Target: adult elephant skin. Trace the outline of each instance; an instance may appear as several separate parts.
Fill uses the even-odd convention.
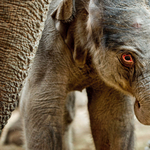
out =
[[[41,37],[42,31],[44,28],[44,23],[46,19],[49,6],[51,0],[35,0],[37,1],[31,0],[0,0],[0,134],[2,129],[6,123],[12,112],[18,104],[19,95],[22,88],[22,85],[27,75],[28,70],[36,52],[39,41]]]
[[[81,91],[83,88],[87,88],[88,98],[89,101],[88,106],[90,116],[92,133],[95,144],[97,150],[134,150],[134,130],[132,104],[135,98],[134,110],[137,117],[140,122],[146,125],[150,125],[150,72],[149,68],[150,52],[150,13],[145,3],[141,0],[120,0],[122,1],[114,0],[56,0],[51,2],[45,26],[35,58],[30,72],[27,78],[21,98],[20,109],[23,116],[24,132],[26,143],[26,150],[68,150],[73,149],[67,144],[67,139],[65,119],[65,106],[67,94],[71,91],[77,90]]]

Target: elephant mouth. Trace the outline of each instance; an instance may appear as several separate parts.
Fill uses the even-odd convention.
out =
[[[140,122],[145,125],[150,125],[150,106],[148,105],[144,105],[141,103],[136,99],[134,106],[134,108],[135,114],[137,118],[139,121]]]

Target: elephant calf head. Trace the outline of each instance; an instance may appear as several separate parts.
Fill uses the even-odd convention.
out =
[[[119,5],[117,8],[113,7],[109,7],[109,3],[105,2],[104,5],[103,17],[102,19],[103,21],[102,26],[103,28],[101,32],[103,37],[101,39],[95,34],[97,41],[103,43],[100,45],[95,45],[91,51],[93,53],[95,50],[96,56],[94,53],[93,62],[95,63],[100,76],[107,84],[116,88],[117,89],[126,93],[129,93],[136,97],[135,108],[134,107],[135,113],[139,121],[144,124],[150,124],[150,88],[149,90],[150,84],[150,69],[149,71],[150,65],[150,48],[149,50],[150,44],[149,40],[150,38],[150,13],[145,5],[141,6],[138,2],[136,5],[131,2],[127,3],[127,5],[122,7],[123,4],[117,2],[113,4]],[[92,17],[93,21],[91,24],[91,29],[93,24],[98,25],[96,20]],[[94,10],[91,8],[90,12],[93,13]],[[93,32],[96,32],[94,27]],[[97,6],[93,4],[92,7]]]
[[[71,6],[70,15],[64,13],[62,7],[64,7],[65,3],[61,4],[58,8],[53,14],[53,16],[56,20],[56,28],[61,34],[70,49],[72,50],[74,59],[80,68],[83,68],[88,58],[86,57],[89,55],[93,58],[92,60],[98,73],[100,78],[108,85],[115,88],[120,91],[130,94],[136,97],[135,108],[135,113],[140,122],[144,124],[150,124],[150,56],[150,13],[147,6],[142,0],[140,1],[133,0],[129,1],[125,0],[121,1],[115,0],[111,1],[105,0],[100,1],[98,0],[90,0],[89,2],[85,2],[81,0],[75,2],[76,9]],[[75,11],[77,12],[75,18],[74,15]],[[73,5],[73,2],[68,4]]]

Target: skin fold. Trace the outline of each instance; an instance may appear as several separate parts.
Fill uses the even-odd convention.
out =
[[[20,109],[23,120],[23,130],[25,138],[25,144],[26,150],[71,150],[71,144],[66,143],[70,134],[66,132],[67,127],[66,120],[66,98],[69,92],[77,90],[80,91],[85,88],[87,89],[89,103],[88,104],[92,133],[96,149],[99,150],[134,150],[134,141],[133,108],[139,121],[144,124],[150,125],[150,102],[149,93],[150,79],[149,75],[150,45],[150,13],[147,4],[142,0],[124,0],[120,1],[116,0],[56,0],[51,2],[41,39],[32,65],[22,91],[20,102]],[[133,107],[133,95],[136,100]]]

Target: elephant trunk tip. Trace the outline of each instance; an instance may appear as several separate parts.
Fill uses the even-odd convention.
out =
[[[135,102],[134,108],[135,114],[136,116],[139,121],[140,122],[145,125],[150,125],[150,106],[146,105],[142,105],[137,99]]]

